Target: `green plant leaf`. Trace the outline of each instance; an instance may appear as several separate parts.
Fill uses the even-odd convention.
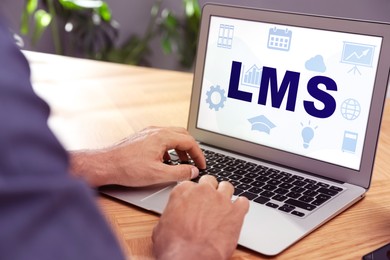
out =
[[[189,17],[193,16],[197,16],[201,14],[200,6],[197,0],[183,0],[184,7],[186,16]]]
[[[112,14],[110,9],[107,3],[105,2],[103,2],[102,6],[98,8],[98,12],[100,16],[103,20],[108,22],[109,21],[112,19]]]
[[[52,16],[44,10],[42,9],[38,9],[40,10],[36,11],[34,16],[35,20],[35,27],[34,32],[32,38],[32,42],[34,46],[36,43],[41,37],[46,28],[49,26],[52,20]]]
[[[38,5],[38,0],[27,0],[26,3],[26,7],[25,9],[28,13],[30,15],[37,9]]]
[[[164,54],[168,54],[172,53],[172,46],[170,40],[170,38],[166,36],[164,37],[162,37],[161,42],[162,49]]]
[[[30,16],[34,13],[37,8],[38,4],[38,0],[26,0],[25,3],[25,7],[22,14],[21,19],[20,31],[22,35],[27,35],[29,31],[29,20]]]

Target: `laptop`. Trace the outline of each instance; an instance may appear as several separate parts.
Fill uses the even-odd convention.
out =
[[[236,186],[235,196],[246,196],[250,201],[250,209],[245,218],[238,244],[266,255],[276,255],[364,197],[370,186],[383,109],[385,101],[390,69],[390,24],[267,10],[263,10],[212,4],[206,4],[203,9],[188,124],[188,130],[198,141],[207,158],[208,169],[200,174],[213,174],[219,181],[228,180]],[[151,211],[162,213],[175,182],[143,188],[103,187],[100,191],[108,195]]]

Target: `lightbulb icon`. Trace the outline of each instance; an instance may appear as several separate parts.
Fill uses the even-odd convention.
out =
[[[314,131],[317,127],[306,126],[304,127],[303,128],[301,133],[303,140],[303,146],[306,150],[308,148],[310,143],[314,136]],[[310,126],[310,122],[309,120],[309,124]],[[302,122],[301,125],[303,126]]]

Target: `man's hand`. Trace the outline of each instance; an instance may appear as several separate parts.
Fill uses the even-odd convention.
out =
[[[71,152],[71,167],[70,171],[75,175],[83,178],[92,186],[99,186],[109,184],[118,184],[126,186],[143,186],[166,182],[188,180],[197,177],[199,173],[198,168],[202,169],[206,168],[206,164],[204,156],[198,145],[192,136],[183,128],[164,128],[150,127],[130,137],[111,147],[99,150]],[[162,163],[170,158],[167,151],[171,149],[175,149],[181,161],[187,161],[189,156],[194,161],[197,166],[183,164],[174,166]]]
[[[224,182],[218,183],[214,177],[205,175],[201,178],[198,184],[189,181],[183,182],[176,186],[171,192],[169,201],[166,208],[153,232],[152,238],[154,243],[153,247],[154,253],[157,259],[228,259],[232,254],[237,244],[244,217],[249,208],[249,201],[244,197],[240,197],[232,203],[231,199],[234,189],[230,183]]]

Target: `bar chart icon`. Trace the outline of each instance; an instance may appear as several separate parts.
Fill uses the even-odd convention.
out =
[[[241,84],[253,87],[259,87],[261,78],[261,75],[262,69],[259,68],[255,65],[254,65],[246,71],[244,73],[244,75],[243,75]]]

